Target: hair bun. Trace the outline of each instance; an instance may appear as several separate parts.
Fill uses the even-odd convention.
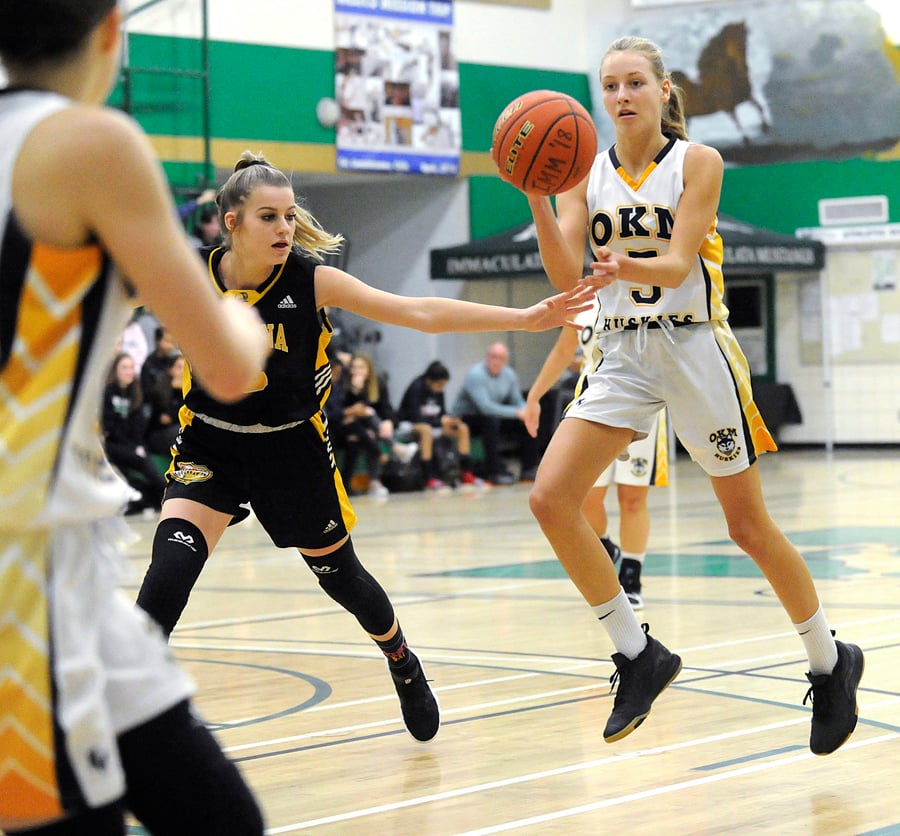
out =
[[[240,171],[253,166],[260,165],[272,168],[270,163],[262,156],[255,156],[248,152],[244,152],[244,154],[240,160],[238,160],[234,167],[234,172]]]

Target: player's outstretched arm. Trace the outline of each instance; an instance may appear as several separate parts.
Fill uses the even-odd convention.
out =
[[[578,347],[578,331],[565,327],[560,333],[556,342],[545,360],[526,397],[525,417],[524,421],[527,430],[533,437],[537,437],[541,409],[540,400],[550,390],[572,361]]]
[[[527,308],[512,308],[439,297],[406,297],[371,287],[348,273],[329,266],[319,266],[316,270],[316,292],[318,306],[335,306],[375,321],[408,327],[428,333],[501,331],[506,330],[543,331],[567,325],[574,327],[574,315],[591,307],[594,290],[583,284],[545,299]]]

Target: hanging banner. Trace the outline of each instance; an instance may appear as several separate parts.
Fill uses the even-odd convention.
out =
[[[347,170],[453,175],[458,174],[461,150],[461,128],[458,67],[453,48],[453,4],[448,0],[335,0],[336,49],[335,54],[335,98],[340,108],[336,138],[337,168]]]

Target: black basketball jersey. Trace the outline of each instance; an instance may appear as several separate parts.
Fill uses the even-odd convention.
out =
[[[325,314],[316,305],[314,277],[316,262],[294,251],[256,290],[226,290],[218,270],[226,249],[219,247],[200,249],[215,288],[221,295],[235,295],[254,306],[268,329],[273,349],[256,387],[240,402],[225,405],[212,398],[190,374],[186,373],[184,424],[195,414],[239,427],[279,427],[307,419],[319,411],[329,394],[331,385],[331,368],[325,349],[331,338],[332,328]]]

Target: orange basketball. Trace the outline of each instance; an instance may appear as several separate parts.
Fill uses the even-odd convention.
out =
[[[597,152],[597,136],[592,117],[578,101],[565,93],[538,89],[519,96],[503,109],[494,126],[491,153],[501,178],[522,191],[530,194],[553,195],[572,188],[587,175]]]

